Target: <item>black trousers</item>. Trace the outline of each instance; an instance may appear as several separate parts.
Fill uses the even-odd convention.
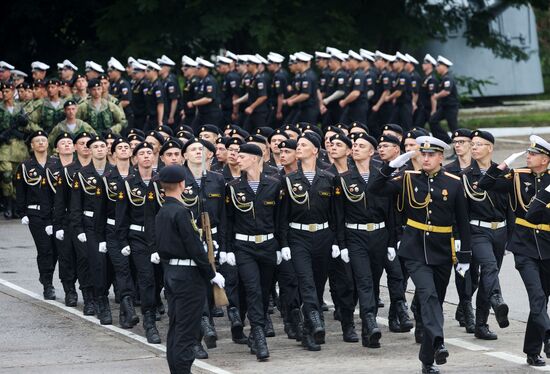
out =
[[[470,274],[473,286],[479,284],[476,300],[476,309],[483,312],[488,316],[490,308],[490,297],[496,293],[500,294],[501,290],[499,280],[499,272],[504,256],[507,233],[505,227],[495,230],[480,227],[470,226],[471,230],[472,262],[471,268],[475,270]],[[474,280],[474,277],[479,279],[479,283]]]
[[[231,266],[225,262],[224,264],[220,266],[220,273],[224,276],[225,280],[225,288],[226,294],[228,298],[229,303],[229,307],[235,307],[240,308],[241,302],[240,303],[239,281],[239,277],[238,270],[236,266]]]
[[[514,253],[515,265],[520,274],[525,286],[528,295],[530,311],[526,328],[524,341],[523,352],[529,355],[539,354],[544,340],[550,337],[550,320],[547,310],[548,297],[550,296],[550,260],[541,260]]]
[[[234,245],[238,271],[246,295],[247,311],[248,318],[252,328],[258,326],[265,327],[265,318],[269,303],[269,299],[276,263],[276,252],[278,248],[276,240],[271,240],[260,244],[256,244],[235,240]]]
[[[211,124],[216,126],[221,129],[223,129],[223,125],[222,123],[223,119],[223,115],[221,109],[213,110],[209,112],[203,113],[198,112],[193,121],[191,126],[197,134],[200,127],[207,124]]]
[[[131,276],[129,260],[129,257],[122,255],[120,244],[115,234],[114,226],[107,225],[106,232],[106,242],[108,253],[114,269],[116,284],[121,299],[126,296],[131,296],[133,299],[135,295],[134,282]]]
[[[195,357],[192,348],[200,334],[200,322],[206,294],[206,283],[196,267],[176,266],[166,264],[165,269],[164,286],[167,292],[169,324],[167,336],[167,360],[171,374],[189,374]]]
[[[327,106],[327,111],[321,117],[321,121],[323,128],[334,125],[341,121],[344,110],[339,105],[337,100],[331,103]]]
[[[194,112],[189,112],[191,113],[185,112],[185,116],[183,120],[182,121],[182,125],[184,125],[192,127],[193,123],[194,119],[195,121],[195,116],[196,116]]]
[[[450,132],[453,133],[458,127],[458,106],[454,107],[450,107],[438,106],[435,113],[430,117],[429,122],[431,131],[433,136],[449,144],[451,143],[451,140],[447,133],[441,126],[440,122],[444,119],[447,121]]]
[[[389,123],[390,118],[393,110],[393,103],[383,103],[377,113],[371,110],[370,115],[367,121],[370,134],[376,138],[377,138],[381,135],[383,126]]]
[[[312,125],[316,125],[320,114],[319,107],[315,105],[313,105],[306,107],[300,107],[299,112],[296,123],[297,122],[306,122],[312,124]]]
[[[268,115],[268,111],[264,110],[265,111],[258,111],[260,112],[254,111],[252,114],[244,116],[243,124],[243,128],[247,131],[252,134],[254,130],[258,128],[258,127],[267,126]]]
[[[86,248],[86,254],[85,254],[88,264],[89,277],[92,283],[94,294],[96,297],[108,295],[107,278],[107,254],[99,252],[99,241],[95,231],[95,227],[92,219],[84,216],[84,230],[87,240],[84,244]]]
[[[320,311],[320,305],[323,301],[323,294],[328,274],[328,266],[334,234],[330,229],[321,230],[313,233],[305,231],[289,228],[289,246],[291,250],[291,259],[295,269],[303,304],[303,311],[306,318],[310,311]]]
[[[145,115],[135,115],[134,117],[133,124],[133,128],[139,129],[145,131],[146,117]]]
[[[59,276],[62,283],[66,283],[72,285],[76,284],[77,276],[76,249],[72,239],[73,235],[69,225],[62,227],[55,227],[54,232],[60,229],[64,229],[64,240],[55,239],[55,245],[57,249],[59,266]]]
[[[447,286],[449,282],[451,267],[451,263],[443,265],[428,265],[424,263],[409,259],[405,259],[406,266],[416,288],[415,295],[419,304],[424,328],[424,333],[419,354],[420,361],[425,364],[432,364],[434,360],[435,346],[444,341],[443,328],[444,319],[442,305],[444,301]]]
[[[355,295],[355,284],[350,263],[346,263],[340,258],[335,258],[329,257],[328,274],[331,297],[335,306],[339,309],[346,315],[352,314],[355,309],[356,302]]]
[[[29,222],[29,229],[33,238],[37,251],[37,264],[39,272],[39,281],[44,286],[52,284],[54,270],[57,259],[54,243],[52,237],[47,235],[45,231],[45,225],[44,221],[39,214],[36,214],[29,212],[28,216]]]
[[[162,264],[153,264],[154,273],[155,285],[155,305],[159,306],[162,304],[162,300],[161,293],[163,288],[164,282],[164,275],[163,268]]]
[[[129,243],[131,250],[131,256],[136,269],[136,274],[140,297],[142,314],[144,314],[149,311],[154,311],[156,307],[155,292],[154,264],[150,260],[150,254],[149,250],[145,244],[144,240],[130,240]]]
[[[377,314],[377,296],[379,293],[379,288],[375,290],[372,269],[373,263],[379,264],[383,263],[386,249],[388,236],[386,230],[381,230],[370,232],[346,229],[346,238],[350,259],[350,263],[352,267],[358,294],[360,309],[360,316],[363,321],[367,313]],[[379,277],[377,283],[379,286]]]
[[[388,289],[390,297],[391,302],[404,301],[405,297],[404,278],[401,267],[401,263],[398,257],[391,261],[387,258],[387,250],[386,252],[386,256],[384,256],[384,269],[386,270],[387,278]]]
[[[367,126],[367,121],[368,105],[367,103],[360,105],[349,105],[344,117],[342,117],[342,121],[349,126],[354,122],[359,122]]]
[[[288,318],[292,310],[300,307],[301,302],[298,284],[298,280],[292,261],[283,261],[276,267],[275,277],[279,284],[280,298],[283,311],[283,317]]]
[[[300,109],[294,106],[292,106],[288,114],[284,119],[284,124],[295,124],[299,121]]]
[[[391,118],[390,122],[400,125],[404,131],[409,131],[412,127],[413,123],[412,102],[407,102],[409,103],[404,103],[396,104],[393,109]]]
[[[414,112],[413,117],[413,121],[414,127],[419,127],[424,128],[426,123],[429,121],[431,113],[431,107],[418,106],[416,111]]]

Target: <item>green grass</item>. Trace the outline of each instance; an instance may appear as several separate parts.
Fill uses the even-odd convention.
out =
[[[532,126],[537,127],[546,126],[550,126],[550,111],[546,111],[544,112],[528,112],[517,114],[510,114],[490,116],[477,117],[459,118],[459,126],[464,128],[475,129],[483,127],[523,127]]]

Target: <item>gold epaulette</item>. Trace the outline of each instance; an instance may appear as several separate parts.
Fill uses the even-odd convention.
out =
[[[421,174],[421,171],[417,170],[405,170],[405,173],[410,174]]]
[[[448,172],[444,172],[445,175],[452,178],[460,181],[460,177]]]
[[[531,169],[527,168],[522,168],[520,169],[513,169],[514,173],[530,173],[532,172]]]

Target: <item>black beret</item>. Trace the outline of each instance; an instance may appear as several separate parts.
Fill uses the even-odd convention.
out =
[[[178,131],[176,135],[177,138],[182,138],[186,139],[186,140],[191,138],[195,136],[190,132],[186,131]]]
[[[86,145],[89,149],[93,143],[98,142],[102,142],[106,144],[106,142],[104,138],[98,135],[95,135],[91,137],[91,138],[86,144]]]
[[[159,154],[162,155],[169,149],[174,148],[182,149],[183,145],[179,139],[175,138],[171,138],[166,141],[165,142],[161,148]]]
[[[302,132],[307,126],[311,126],[312,125],[308,122],[299,122],[295,124],[297,128],[301,130]]]
[[[363,130],[368,133],[369,133],[368,127],[364,124],[360,122],[355,121],[351,124],[350,129],[350,130],[354,128],[359,128]]]
[[[69,100],[66,100],[63,106],[64,108],[68,108],[67,107],[72,105],[76,106],[78,105],[76,101],[71,99],[67,99]]]
[[[247,143],[240,146],[239,153],[243,153],[255,155],[261,157],[263,156],[263,153],[259,146],[252,144]]]
[[[117,140],[115,139],[122,137],[119,135],[114,133],[109,129],[105,131],[102,134],[105,140],[113,139]]]
[[[198,132],[198,134],[202,133],[203,132],[211,132],[217,134],[221,133],[220,132],[219,128],[217,126],[210,124],[206,124],[202,126],[201,126]]]
[[[329,138],[330,142],[337,140],[344,142],[348,148],[352,148],[352,142],[347,136],[340,134],[335,134]]]
[[[225,136],[223,137],[221,136],[216,139],[216,144],[223,144],[225,148],[226,141],[231,138]]]
[[[412,131],[417,131],[422,133],[422,135],[427,136],[429,135],[429,131],[422,127],[415,127],[410,130]]]
[[[341,128],[336,127],[331,125],[326,127],[324,133],[325,131],[325,135],[328,132],[334,132],[340,134],[344,134]]]
[[[252,135],[248,136],[245,140],[247,143],[250,142],[254,142],[259,143],[266,144],[267,140],[265,137],[255,134],[257,135]]]
[[[454,131],[451,137],[453,139],[456,137],[464,137],[471,138],[471,134],[472,134],[471,130],[463,128],[461,128]]]
[[[342,123],[338,123],[333,126],[336,127],[342,130],[348,130],[348,126],[346,124]]]
[[[476,130],[471,133],[471,138],[478,137],[480,137],[488,141],[493,144],[495,143],[495,139],[493,135],[490,132],[481,130]]]
[[[302,132],[311,131],[317,134],[322,138],[323,136],[323,134],[320,128],[316,125],[307,124],[303,129],[302,127]]]
[[[316,133],[312,132],[306,132],[299,137],[299,139],[303,138],[311,142],[316,148],[320,148],[321,146],[321,140],[319,136]]]
[[[231,130],[238,126],[234,124],[227,124],[224,129],[225,130]]]
[[[157,132],[163,132],[169,135],[170,137],[173,136],[173,131],[169,126],[163,125],[159,125],[156,129]]]
[[[66,132],[64,132],[59,135],[58,135],[54,141],[53,146],[56,147],[57,147],[59,141],[63,139],[69,139],[73,140],[73,138],[70,133]]]
[[[271,141],[271,139],[275,136],[281,136],[287,139],[289,139],[289,135],[283,130],[279,128],[279,129],[274,130],[272,134],[268,137],[268,140]]]
[[[230,139],[229,137],[225,143],[226,148],[228,148],[230,145],[235,144],[240,146],[240,145],[244,144],[244,141],[242,139],[238,138],[236,138],[230,137]]]
[[[199,143],[212,152],[215,153],[216,150],[214,145],[208,141],[203,140],[196,137],[192,137],[184,144],[182,148],[182,152],[185,153],[188,147],[191,145],[195,143]]]
[[[378,143],[374,137],[368,134],[364,133],[356,133],[354,137],[354,141],[357,141],[361,139],[368,141],[376,150]]]
[[[58,86],[62,85],[61,84],[60,80],[59,80],[55,78],[51,79],[50,79],[46,81],[46,86],[53,85]]]
[[[245,130],[239,127],[236,127],[232,129],[230,133],[230,136],[238,135],[244,138],[248,137],[250,134]]]
[[[200,141],[203,146],[207,148],[210,152],[215,153],[216,151],[215,145],[210,142],[206,140],[201,139]]]
[[[61,83],[62,86],[66,86],[71,87],[73,86],[73,81],[71,80],[62,80]]]
[[[79,139],[84,138],[90,138],[95,135],[95,134],[84,131],[79,133],[75,136],[73,141],[76,143]]]
[[[114,154],[116,150],[116,147],[120,144],[125,143],[129,145],[130,145],[128,139],[119,136],[115,138],[113,139],[115,139],[111,146],[111,153]]]
[[[18,84],[16,88],[19,89],[27,89],[31,88],[31,85],[27,82],[23,82],[19,84]]]
[[[426,134],[426,133],[417,129],[416,130],[412,130],[407,132],[404,139],[415,139],[421,136],[425,136]]]
[[[292,139],[288,139],[283,141],[278,144],[278,148],[282,149],[285,148],[296,150],[297,146],[297,141]]]
[[[153,145],[148,142],[144,141],[136,145],[136,146],[133,151],[133,156],[136,156],[139,150],[140,151],[142,149],[149,149],[153,150]]]
[[[6,82],[2,83],[0,88],[3,89],[13,89],[11,90],[15,89],[15,87],[13,83],[14,82]]]
[[[35,80],[32,85],[32,88],[43,87],[45,87],[45,81],[40,79],[36,80]]]
[[[150,131],[146,134],[146,138],[150,136],[155,138],[161,145],[163,144],[165,140],[163,136],[157,131],[156,131],[152,130],[154,131]]]
[[[170,165],[164,167],[160,170],[159,177],[160,182],[169,183],[179,183],[185,180],[187,174],[185,168],[180,165]]]
[[[105,74],[100,74],[98,78],[100,80],[109,80],[108,76]]]
[[[191,127],[187,125],[179,125],[175,131],[176,132],[186,131],[192,133],[193,133],[193,131]]]
[[[92,80],[88,81],[88,88],[99,87],[101,87],[101,84],[99,79],[90,79]]]
[[[28,144],[30,144],[35,137],[46,137],[47,139],[48,135],[46,131],[42,130],[38,130],[33,132],[27,137],[26,142]]]
[[[383,131],[386,130],[396,132],[402,135],[403,135],[403,128],[400,126],[396,124],[387,124],[383,126]]]
[[[296,126],[291,124],[287,124],[282,127],[283,131],[292,131],[299,135],[301,135],[301,130]]]
[[[266,138],[267,139],[269,139],[272,134],[273,134],[275,130],[274,131],[271,127],[261,126],[263,127],[258,127],[256,130],[256,134],[260,135]]]
[[[135,134],[139,135],[143,137],[145,137],[145,133],[141,130],[137,128],[132,128],[128,133],[128,135]]]
[[[398,145],[400,145],[400,142],[398,138],[392,135],[383,135],[379,137],[378,142],[380,143],[384,142],[391,143]]]
[[[129,142],[133,141],[137,141],[142,142],[144,141],[144,137],[139,134],[135,133],[131,134],[129,134],[127,138]]]
[[[77,79],[82,78],[86,79],[87,81],[87,76],[84,74],[80,73],[76,73],[73,78],[75,81],[75,83]]]

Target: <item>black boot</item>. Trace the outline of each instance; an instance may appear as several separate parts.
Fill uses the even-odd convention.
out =
[[[56,298],[55,289],[51,283],[49,284],[44,285],[43,291],[43,295],[45,300],[55,300]]]
[[[82,289],[82,294],[84,303],[83,310],[83,314],[89,316],[95,315],[96,313],[96,307],[93,294],[93,290],[90,288],[84,288],[86,289]]]
[[[504,302],[500,293],[494,293],[490,299],[491,305],[495,313],[495,317],[498,323],[500,328],[505,328],[509,326],[508,314],[509,308]]]
[[[448,351],[442,342],[438,343],[436,343],[434,356],[434,360],[437,365],[442,365],[446,363],[449,355]]]
[[[487,323],[489,311],[483,311],[478,307],[476,310],[476,318],[475,337],[479,339],[486,340],[497,340],[497,335],[490,330]]]
[[[420,314],[419,308],[417,305],[417,307],[414,314],[415,322],[415,331],[414,333],[415,337],[415,341],[417,344],[421,344],[423,342],[423,338],[424,330],[422,318]]]
[[[396,303],[392,301],[390,305],[388,316],[388,323],[389,329],[391,332],[395,332],[397,333],[401,332],[401,329],[397,315],[397,307]]]
[[[463,301],[463,308],[464,318],[465,328],[467,333],[474,333],[475,331],[475,318],[473,309],[471,301]]]
[[[292,323],[290,322],[284,321],[284,330],[287,335],[288,339],[295,340],[296,340],[297,334]]]
[[[272,321],[269,314],[266,314],[265,319],[265,323],[264,332],[266,337],[275,337],[275,333]]]
[[[106,297],[108,296],[101,296],[97,298],[98,314],[97,316],[100,321],[101,325],[111,325],[112,323],[112,316],[108,298]]]
[[[213,306],[210,313],[212,317],[221,318],[219,317],[224,317],[224,313],[223,309],[216,306]]]
[[[264,333],[264,329],[260,326],[256,326],[252,328],[252,333],[253,337],[254,353],[259,361],[266,361],[269,357],[269,353],[266,340],[266,337]]]
[[[328,306],[324,301],[321,305],[321,310],[324,312],[329,310],[329,307]]]
[[[74,284],[66,282],[64,282],[63,285],[64,290],[65,294],[65,305],[69,307],[77,307],[78,295]]]
[[[217,347],[216,340],[217,340],[216,333],[208,317],[209,316],[202,316],[201,321],[201,330],[204,340],[205,343],[208,349],[216,348]]]
[[[314,310],[308,314],[309,319],[308,324],[309,322],[309,327],[311,334],[315,340],[316,344],[324,344],[325,338],[325,329],[320,315],[318,311]]]
[[[545,338],[544,343],[543,350],[547,358],[550,358],[550,340],[547,336],[547,338]]]
[[[139,322],[139,318],[136,313],[133,304],[132,300],[130,296],[124,296],[121,301],[120,306],[119,322],[122,328],[128,329],[133,327]]]
[[[300,309],[296,308],[291,311],[290,316],[293,327],[296,332],[296,341],[301,341],[302,339],[302,334],[304,326],[303,325],[303,317]]]
[[[345,311],[341,310],[341,325],[343,334],[343,338],[344,342],[348,342],[355,343],[359,341],[359,339],[355,330],[355,326],[353,318],[353,311]]]
[[[307,326],[311,324],[310,323],[306,321],[303,323],[303,327],[301,337],[301,343],[303,347],[309,351],[320,351],[322,347],[318,344],[317,344],[311,332],[311,330],[309,326]]]
[[[379,298],[377,300],[377,307],[380,308],[384,308],[385,305],[383,301]]]
[[[237,308],[235,307],[231,307],[227,309],[227,311],[229,320],[231,324],[231,333],[233,342],[237,344],[247,344],[247,339],[243,332],[243,324]]]
[[[380,348],[380,343],[379,341],[381,337],[381,332],[378,326],[376,321],[376,317],[372,313],[368,313],[365,317],[362,322],[362,346],[370,348]]]
[[[400,330],[402,332],[409,332],[414,326],[413,322],[410,319],[405,302],[402,300],[397,302],[396,306],[397,310],[397,315],[399,320]]]
[[[196,359],[208,359],[208,354],[204,349],[204,348],[200,342],[196,342],[192,347],[195,358]]]
[[[6,197],[4,211],[4,217],[7,219],[11,219],[13,216],[13,203],[11,198],[10,197]]]
[[[462,302],[459,302],[458,306],[457,304],[457,308],[455,314],[455,321],[456,319],[459,323],[460,328],[461,327],[465,327],[464,315]]]
[[[527,360],[528,365],[533,366],[539,367],[547,365],[540,355],[536,354],[534,355],[527,355]]]
[[[438,367],[433,364],[422,364],[422,373],[425,374],[435,374],[440,373],[440,371]]]
[[[143,325],[148,343],[153,344],[161,344],[161,339],[159,333],[156,326],[155,316],[153,310],[150,310],[145,313],[143,317],[144,321],[143,320]]]

